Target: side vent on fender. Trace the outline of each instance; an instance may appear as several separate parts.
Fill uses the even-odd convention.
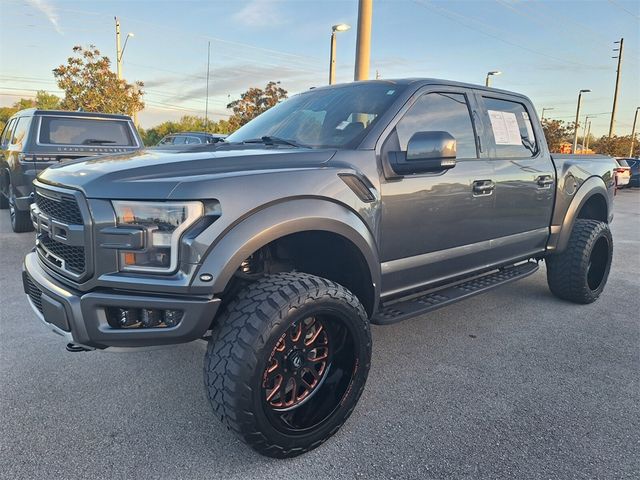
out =
[[[371,190],[374,187],[367,184],[364,179],[357,175],[352,173],[339,173],[338,175],[344,182],[358,197],[362,201],[366,203],[370,203],[376,200],[375,196]]]

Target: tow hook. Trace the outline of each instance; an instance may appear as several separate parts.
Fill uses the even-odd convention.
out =
[[[69,352],[77,352],[90,351],[90,349],[84,347],[73,343],[68,343],[66,346],[66,350]]]

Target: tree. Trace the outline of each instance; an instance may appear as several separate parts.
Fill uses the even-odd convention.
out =
[[[562,143],[573,142],[574,123],[565,124],[565,122],[561,120],[544,119],[542,122],[542,126],[547,143],[551,152],[557,153],[561,151]]]
[[[142,87],[144,86],[142,82],[129,83],[118,79],[116,74],[110,70],[111,62],[108,57],[102,56],[99,50],[91,44],[87,49],[77,45],[73,48],[74,56],[69,57],[66,65],[61,65],[53,70],[59,88],[65,92],[65,96],[61,104],[62,109],[73,110],[81,109],[87,111],[110,113],[116,113],[132,115],[144,108]]]
[[[228,104],[227,107],[233,110],[233,114],[229,119],[229,123],[232,131],[240,127],[286,98],[287,98],[287,91],[280,87],[280,82],[269,81],[264,90],[259,88],[251,88],[242,94],[240,98]]]
[[[35,100],[32,99],[22,98],[15,102],[12,107],[0,107],[0,131],[2,131],[8,119],[20,110],[30,108],[36,108],[46,110],[58,109],[60,105],[60,98],[52,94],[49,94],[44,91],[38,91]]]
[[[605,135],[595,141],[590,146],[596,153],[618,157],[628,157],[631,145],[631,135],[623,136],[613,136],[609,139],[608,135]],[[636,140],[634,144],[634,151],[632,156],[636,156],[640,155],[640,143],[638,140],[638,135],[636,135]]]

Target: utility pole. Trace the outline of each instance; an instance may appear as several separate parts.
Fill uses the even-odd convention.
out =
[[[592,91],[588,89],[583,89],[579,91],[575,123],[574,128],[574,135],[572,149],[572,154],[576,154],[578,134],[579,119],[581,104],[582,94]]]
[[[122,57],[120,37],[120,24],[118,18],[114,17],[115,21],[116,33],[116,54],[117,72],[117,76],[118,80],[122,80]]]
[[[618,59],[616,80],[615,87],[613,103],[610,126],[609,131],[609,138],[611,138],[614,133],[615,119],[619,89],[620,78],[621,74],[621,69],[623,54],[623,38],[621,38],[620,41],[613,43],[619,43],[619,49],[614,49],[614,51],[618,51],[618,57],[611,57]]]
[[[552,110],[555,108],[553,107],[545,107],[542,109],[541,120],[541,121],[544,120],[545,116],[545,111]]]
[[[357,35],[356,56],[354,76],[354,81],[365,80],[369,79],[370,61],[371,39],[372,7],[373,0],[359,0]]]
[[[591,121],[588,119],[596,117],[594,116],[596,115],[586,115],[584,120],[583,135],[582,143],[583,149],[584,151],[587,133],[587,129],[588,123]]]
[[[210,46],[212,42],[208,41],[207,60],[207,64],[206,85],[206,89],[205,112],[205,132],[208,132],[208,110],[209,92],[209,88],[210,66]]]
[[[587,125],[586,140],[587,141],[583,142],[587,144],[584,146],[584,150],[588,150],[589,148],[590,136],[591,120],[589,120]]]
[[[637,124],[638,114],[640,110],[640,107],[637,107],[635,112],[632,130],[631,139],[631,144],[629,154],[630,159],[633,156],[633,152],[635,140],[636,124]]]

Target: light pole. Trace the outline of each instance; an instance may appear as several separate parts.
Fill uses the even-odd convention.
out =
[[[586,143],[585,150],[587,150],[589,149],[590,133],[591,124],[591,120],[589,120],[588,123],[587,128],[586,139]]]
[[[117,78],[122,81],[122,60],[125,49],[129,38],[134,37],[134,33],[128,33],[125,39],[124,45],[122,49],[120,47],[120,24],[118,18],[114,16],[116,24],[116,54],[117,74]]]
[[[369,79],[370,61],[371,39],[372,5],[373,0],[359,0],[358,13],[357,39],[354,77],[354,81],[365,80]]]
[[[611,57],[618,59],[616,74],[616,78],[614,94],[612,110],[610,124],[609,133],[608,135],[610,139],[613,136],[615,124],[615,118],[617,107],[619,89],[621,73],[621,69],[623,56],[623,37],[618,41],[614,42],[614,44],[619,44],[619,48],[613,50],[618,52],[617,57]]]
[[[579,91],[577,106],[576,116],[574,130],[574,136],[573,140],[572,153],[574,154],[576,153],[577,145],[578,132],[579,118],[581,103],[582,94],[590,92],[592,91],[588,89],[584,89]]]
[[[541,120],[541,121],[544,120],[545,116],[545,111],[553,110],[555,108],[553,107],[545,107],[542,109]]]
[[[332,28],[331,38],[330,57],[329,81],[329,85],[335,84],[336,53],[336,32],[341,32],[349,30],[351,28],[350,25],[342,23],[342,24],[333,25]]]
[[[503,72],[499,71],[489,71],[491,72],[487,72],[485,83],[485,86],[489,87],[490,85],[490,77],[492,76],[499,75]]]
[[[587,135],[587,124],[591,122],[588,120],[595,117],[595,115],[586,115],[584,121],[583,134],[582,153],[584,153]]]
[[[633,150],[635,141],[635,137],[636,127],[638,116],[638,112],[640,111],[640,107],[637,107],[635,112],[632,130],[631,139],[631,144],[629,154],[630,159],[633,155]]]

